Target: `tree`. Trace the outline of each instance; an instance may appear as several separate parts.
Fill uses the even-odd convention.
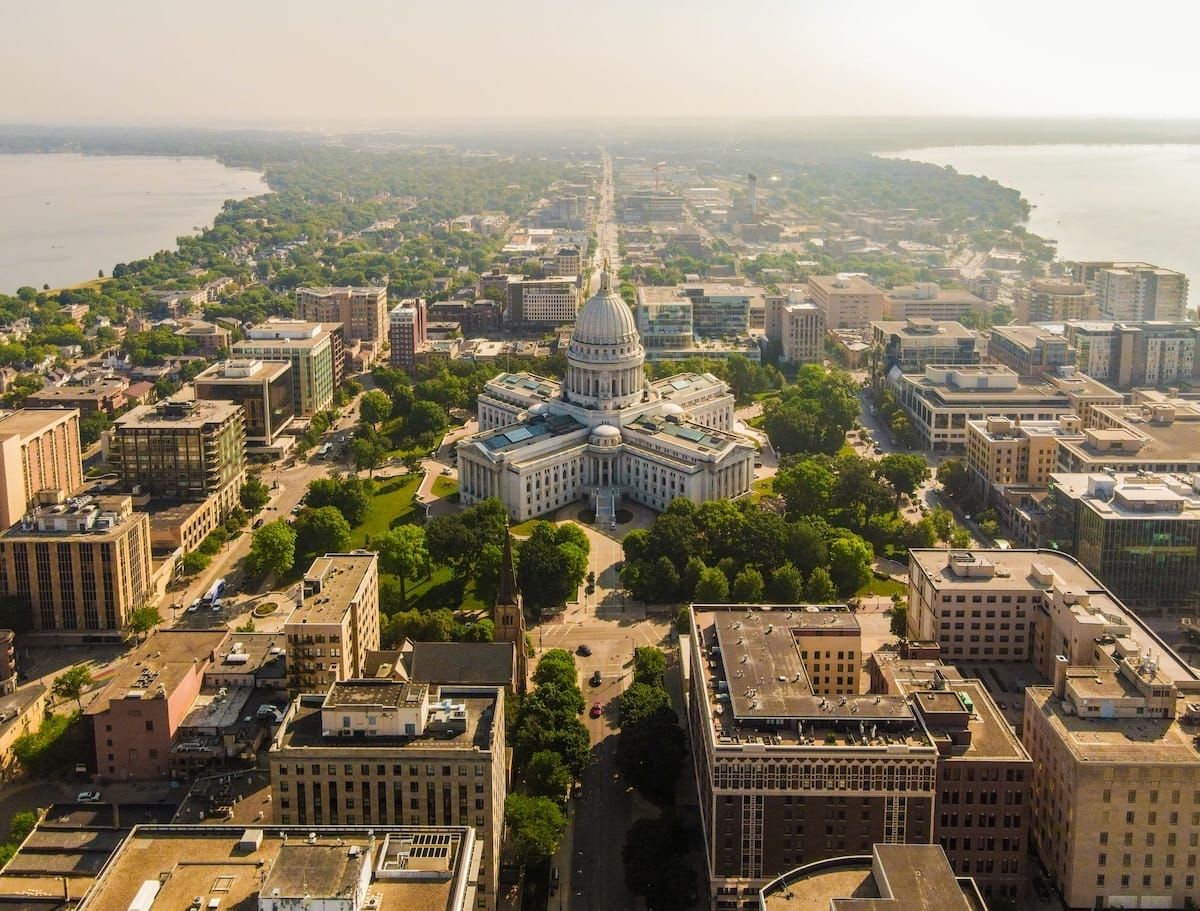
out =
[[[544,653],[533,674],[533,682],[539,687],[545,684],[554,684],[567,688],[573,687],[578,689],[578,670],[573,655],[565,649],[552,649]]]
[[[729,596],[729,586],[727,577],[720,569],[713,567],[704,569],[697,583],[693,598],[694,601],[702,603],[723,603],[727,601]]]
[[[99,441],[103,433],[112,427],[112,419],[104,411],[95,411],[81,418],[79,424],[80,446],[86,448]]]
[[[799,603],[803,597],[804,581],[802,574],[792,563],[786,563],[774,572],[770,583],[767,588],[767,594],[772,602],[780,604],[792,604]]]
[[[144,639],[145,634],[163,622],[163,618],[157,607],[153,605],[145,605],[132,610],[129,614],[126,621],[126,627],[140,640]]]
[[[654,715],[658,710],[670,708],[670,696],[661,685],[657,686],[650,683],[636,680],[621,694],[618,705],[618,726],[623,730],[637,725]]]
[[[813,570],[804,586],[804,599],[811,604],[827,604],[833,602],[837,596],[837,589],[832,580],[828,570],[824,567],[818,567]]]
[[[381,465],[388,452],[383,445],[371,438],[363,437],[357,437],[352,441],[351,448],[354,463],[356,471],[368,470],[373,476],[373,471]]]
[[[54,679],[51,689],[53,694],[60,699],[71,699],[76,701],[79,712],[82,713],[82,694],[93,684],[94,679],[89,669],[83,665],[75,665]]]
[[[762,574],[756,569],[752,567],[746,567],[737,574],[734,580],[731,592],[732,602],[737,603],[758,603],[762,601],[764,592],[764,582]]]
[[[348,551],[351,544],[351,529],[344,516],[336,507],[327,506],[313,509],[304,509],[297,518],[295,523],[296,541],[296,552],[306,559],[311,559],[329,553],[339,553]]]
[[[211,561],[211,556],[199,551],[192,551],[183,555],[180,560],[180,570],[186,575],[195,575],[207,568]]]
[[[425,534],[419,526],[405,524],[390,529],[373,537],[368,544],[379,553],[380,568],[385,572],[396,575],[400,581],[402,609],[406,607],[406,580],[414,578],[429,565],[429,554],[425,544]]]
[[[777,474],[773,481],[774,491],[784,498],[789,516],[794,517],[810,515],[825,516],[828,512],[831,504],[835,481],[833,473],[828,467],[815,459],[805,459]]]
[[[516,859],[522,864],[531,865],[545,861],[556,851],[566,826],[566,818],[558,805],[547,797],[510,794],[505,801],[505,821],[510,847]]]
[[[445,430],[448,425],[448,419],[445,410],[433,401],[417,401],[413,406],[405,423],[405,432],[411,437],[418,437],[426,435],[435,435]]]
[[[634,681],[648,684],[655,687],[663,688],[665,680],[666,658],[662,650],[651,646],[635,647],[634,656]]]
[[[249,513],[256,513],[268,504],[271,498],[270,490],[257,476],[250,476],[242,486],[239,495],[241,505]]]
[[[902,601],[894,601],[892,607],[889,612],[890,622],[889,628],[892,635],[902,639],[907,638],[907,626],[908,606]]]
[[[644,796],[657,803],[668,805],[673,804],[675,783],[682,769],[686,753],[686,736],[679,726],[676,712],[668,706],[663,706],[637,722],[622,727],[617,745],[616,760],[619,769]]]
[[[306,502],[309,507],[335,506],[353,527],[362,524],[369,510],[376,491],[376,484],[373,480],[350,476],[341,478],[319,478],[309,483]]]
[[[572,775],[558,754],[552,751],[545,750],[533,754],[526,766],[525,773],[526,784],[530,794],[534,796],[548,797],[560,803],[566,798],[572,783]]]
[[[955,500],[966,499],[971,493],[971,476],[970,471],[961,459],[951,458],[943,462],[937,469],[936,477],[948,496]]]
[[[359,411],[361,419],[371,425],[373,429],[378,429],[379,424],[389,419],[392,415],[393,403],[387,393],[380,389],[376,389],[365,393],[360,400]]]
[[[293,527],[283,520],[277,520],[261,526],[253,531],[250,551],[247,558],[247,568],[252,575],[264,576],[271,572],[278,576],[283,575],[294,566],[297,549],[297,535]]]
[[[881,476],[889,483],[895,493],[895,504],[894,511],[898,513],[901,496],[913,494],[923,482],[929,478],[930,472],[922,456],[910,454],[896,453],[884,456],[880,461],[879,468]]]
[[[544,521],[535,525],[529,538],[520,545],[517,556],[517,582],[525,602],[533,611],[538,612],[548,607],[562,604],[577,591],[587,570],[588,553],[586,539],[581,548],[578,538],[578,529],[570,524],[558,527]]]
[[[829,574],[841,597],[850,597],[868,582],[871,576],[870,565],[874,556],[870,544],[860,537],[850,532],[845,532],[829,544],[830,563]]]

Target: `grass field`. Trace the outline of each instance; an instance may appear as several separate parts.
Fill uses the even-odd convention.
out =
[[[450,498],[458,492],[458,484],[454,479],[442,476],[438,476],[434,481],[432,488],[432,494],[438,498]]]
[[[894,593],[907,594],[907,585],[891,579],[882,579],[872,576],[870,582],[856,593],[859,596],[876,596],[889,597]]]
[[[419,474],[411,474],[384,481],[380,483],[363,524],[353,529],[351,535],[352,547],[364,546],[369,536],[383,532],[396,525],[409,523],[417,520],[418,516],[414,498],[421,479]]]

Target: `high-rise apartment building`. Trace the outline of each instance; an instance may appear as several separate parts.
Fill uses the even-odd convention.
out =
[[[247,446],[260,450],[272,447],[286,428],[292,423],[295,415],[290,363],[249,359],[238,359],[215,364],[196,376],[194,383],[196,399],[201,400],[231,401],[242,406]]]
[[[1095,294],[1100,319],[1122,320],[1162,320],[1179,322],[1185,320],[1188,295],[1188,279],[1181,273],[1142,262],[1077,262],[1072,269],[1075,282],[1084,282]]]
[[[826,327],[824,311],[814,303],[807,301],[796,303],[787,303],[782,308],[780,333],[779,338],[781,343],[780,362],[785,363],[810,363],[822,361],[825,355]]]
[[[17,525],[0,534],[0,595],[18,602],[28,613],[30,631],[44,639],[85,641],[122,641],[129,614],[153,598],[150,522],[147,514],[133,511],[130,496],[84,497],[67,500],[55,499],[33,508]]]
[[[936,321],[920,318],[909,318],[903,322],[879,321],[871,323],[872,341],[882,353],[881,373],[886,374],[894,367],[898,367],[904,372],[921,372],[929,364],[977,364],[980,360],[977,344],[977,334],[955,321]]]
[[[988,358],[994,362],[1008,367],[1020,376],[1033,377],[1048,372],[1061,372],[1061,368],[1073,368],[1076,363],[1076,353],[1064,336],[1035,326],[1001,326],[993,328],[987,346]]]
[[[273,792],[272,810],[275,824],[310,826],[347,825],[364,826],[387,825],[472,826],[482,848],[476,907],[485,911],[496,906],[507,777],[503,688],[443,686],[435,691],[427,684],[377,679],[355,679],[338,682],[315,694],[301,696],[291,704],[270,745],[268,758]]]
[[[507,300],[504,320],[505,326],[552,327],[573,323],[576,319],[579,307],[580,293],[576,276],[559,276],[543,278],[521,278],[506,283]]]
[[[832,329],[869,329],[871,322],[883,320],[885,293],[858,276],[846,275],[831,276],[810,276],[807,285],[808,293],[814,303],[824,311],[827,328]]]
[[[296,288],[296,319],[308,322],[342,324],[345,340],[381,343],[387,336],[387,287],[342,287]]]
[[[230,497],[229,509],[235,504],[245,473],[245,420],[241,405],[226,401],[171,400],[152,406],[138,406],[116,420],[108,458],[127,492],[138,488],[154,497],[178,501],[199,501],[215,495]]]
[[[1081,282],[1045,278],[1033,280],[1014,292],[1017,322],[1021,324],[1042,323],[1060,323],[1069,320],[1095,320],[1099,315],[1095,293]]]
[[[427,309],[426,300],[419,298],[404,299],[390,311],[388,318],[389,360],[390,367],[407,370],[411,369],[415,363],[416,352],[427,339]]]
[[[24,410],[0,416],[0,529],[8,528],[21,519],[42,490],[58,490],[69,496],[83,487],[83,472],[79,433],[79,412],[75,410]]]
[[[233,346],[234,357],[290,362],[294,405],[298,417],[308,418],[331,405],[335,389],[341,384],[345,366],[345,348],[342,324],[316,323],[273,319],[247,330],[246,338]]]
[[[1096,379],[1118,388],[1167,386],[1194,383],[1197,375],[1196,353],[1198,333],[1197,324],[1185,322],[1119,322],[1095,321],[1070,321],[1065,324],[1066,338],[1076,350],[1079,369]]]
[[[288,687],[292,693],[322,691],[334,682],[362,676],[365,672],[368,651],[379,650],[378,554],[363,551],[344,554],[328,554],[313,561],[303,578],[303,599],[284,625],[287,648]]]

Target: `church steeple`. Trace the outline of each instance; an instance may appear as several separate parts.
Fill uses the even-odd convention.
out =
[[[528,660],[522,600],[516,579],[511,536],[506,528],[504,541],[502,562],[496,600],[493,610],[494,642],[511,642],[514,648],[516,671],[516,691],[521,694],[525,691],[528,674]]]

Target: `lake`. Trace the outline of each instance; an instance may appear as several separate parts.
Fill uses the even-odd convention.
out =
[[[226,199],[241,199],[270,191],[258,172],[226,167],[211,159],[128,156],[85,156],[74,154],[0,155],[0,293],[13,293],[20,285],[62,287],[96,278],[99,269],[108,276],[116,263],[146,258],[161,250],[175,248],[177,238],[201,226],[210,226]]]
[[[1193,305],[1200,297],[1200,183],[1200,145],[1037,145],[1029,146],[969,146],[911,149],[887,155],[954,167],[960,173],[986,176],[1017,190],[1034,206],[1027,227],[1034,233],[1057,241],[1059,257],[1068,260],[1115,260],[1144,261],[1185,273],[1191,281]]]

